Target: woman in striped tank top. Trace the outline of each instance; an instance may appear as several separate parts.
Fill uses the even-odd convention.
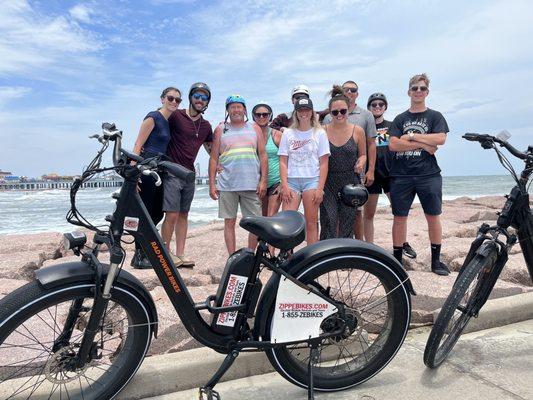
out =
[[[246,116],[246,107],[244,99],[238,95],[228,96],[226,103],[226,121],[229,116],[229,122],[220,123],[215,130],[209,164],[209,181],[211,198],[219,201],[219,218],[224,218],[224,236],[228,253],[232,254],[236,249],[236,240],[235,229],[238,206],[240,205],[242,216],[255,215],[261,215],[261,207],[259,199],[265,195],[267,181],[268,165],[263,136],[259,127],[255,124],[248,122]],[[254,250],[257,245],[257,238],[249,233],[248,247]],[[220,172],[216,177],[217,167]]]

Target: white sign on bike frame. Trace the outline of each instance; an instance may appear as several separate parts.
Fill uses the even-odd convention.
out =
[[[320,336],[320,325],[324,319],[338,311],[335,306],[313,293],[299,286],[286,278],[281,278],[277,293],[275,310],[271,333],[271,341],[276,343],[291,342],[314,338]]]

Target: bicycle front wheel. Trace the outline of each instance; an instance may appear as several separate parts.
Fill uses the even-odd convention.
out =
[[[314,369],[314,385],[316,391],[338,391],[360,384],[374,376],[390,362],[399,349],[405,338],[410,323],[410,296],[408,290],[399,277],[385,263],[365,256],[346,254],[325,258],[307,266],[296,277],[302,282],[315,287],[334,300],[345,305],[347,317],[351,320],[350,329],[342,336],[325,339],[319,348],[319,359]],[[289,345],[267,351],[267,355],[274,368],[287,380],[301,387],[307,388],[308,382],[307,369],[309,357],[309,348],[305,344]],[[271,327],[274,312],[274,306],[269,315]]]
[[[477,309],[477,301],[479,290],[484,287],[484,283],[497,258],[497,250],[495,249],[486,256],[476,255],[467,265],[458,277],[436,320],[428,338],[424,353],[424,361],[425,365],[431,368],[435,368],[441,365],[455,345],[464,329],[473,315],[473,310]]]
[[[73,362],[92,310],[94,283],[86,282],[74,283],[46,290],[36,280],[18,289],[0,301],[0,399],[68,399],[101,400],[113,398],[127,383],[141,364],[151,341],[150,321],[148,312],[139,299],[127,287],[115,286],[111,292],[111,297],[95,338],[87,363],[79,369]]]

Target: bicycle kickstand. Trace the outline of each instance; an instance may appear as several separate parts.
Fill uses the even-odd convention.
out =
[[[308,400],[314,400],[314,386],[313,369],[314,365],[319,362],[320,355],[318,351],[318,346],[315,342],[310,345],[310,354],[308,364]]]
[[[212,377],[207,384],[199,389],[199,400],[220,400],[221,398],[218,392],[212,389],[217,384],[224,374],[231,366],[239,354],[235,349],[228,354],[219,368]]]

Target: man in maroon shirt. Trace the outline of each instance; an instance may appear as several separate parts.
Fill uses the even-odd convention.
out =
[[[210,153],[212,139],[212,128],[210,123],[203,118],[202,114],[206,110],[211,99],[211,91],[205,83],[199,82],[192,85],[189,94],[189,109],[178,109],[168,118],[171,138],[167,151],[167,155],[172,162],[179,164],[194,172],[194,163],[200,148],[203,144],[208,153]],[[171,255],[176,266],[193,267],[195,262],[187,259],[184,254],[185,244],[188,226],[188,214],[194,195],[195,183],[188,183],[169,174],[164,177],[163,211],[165,211],[165,218],[162,226],[161,233],[166,246],[170,251],[170,242],[174,231],[176,235],[176,253]]]

